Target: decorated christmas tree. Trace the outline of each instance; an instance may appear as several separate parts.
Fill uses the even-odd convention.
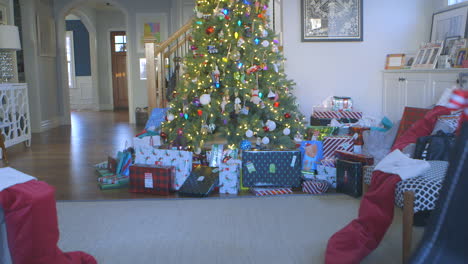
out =
[[[184,137],[189,148],[195,150],[199,149],[216,133],[225,138],[231,147],[238,147],[243,140],[250,140],[254,138],[271,148],[284,149],[294,146],[294,137],[302,135],[303,117],[298,111],[295,97],[291,94],[294,83],[287,79],[282,68],[283,57],[280,51],[278,39],[268,25],[267,8],[267,0],[197,0],[195,10],[196,16],[193,23],[190,47],[191,51],[184,60],[185,71],[182,78],[184,80],[177,88],[170,106],[162,131],[171,142]]]

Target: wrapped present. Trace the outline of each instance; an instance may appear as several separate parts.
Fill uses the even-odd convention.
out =
[[[301,183],[301,170],[302,168],[301,155],[299,151],[243,151],[242,156],[242,174],[241,187],[300,187]]]
[[[318,165],[317,168],[317,174],[315,175],[315,179],[320,180],[324,180],[328,182],[332,188],[336,188],[337,179],[336,172],[336,168],[322,165]]]
[[[292,194],[293,192],[291,188],[251,188],[250,190],[254,195],[258,196],[277,195]]]
[[[354,146],[354,141],[353,137],[349,136],[334,136],[332,137],[325,137],[323,141],[323,158],[333,158],[335,154],[335,151],[339,150],[352,151]]]
[[[317,165],[320,164],[320,160],[322,159],[323,153],[323,146],[321,141],[302,141],[300,147],[302,162],[302,170],[305,171],[314,171],[317,169]]]
[[[329,167],[333,167],[333,168],[335,167],[336,159],[334,158],[325,158],[321,160],[321,165]]]
[[[212,167],[217,167],[221,164],[223,156],[223,145],[221,144],[213,144],[212,147],[211,151],[209,154],[208,158],[209,166]]]
[[[338,111],[352,111],[353,106],[353,102],[351,98],[352,97],[344,97],[334,96],[332,99],[332,106],[333,110]]]
[[[110,176],[106,177],[106,179],[101,182],[98,183],[100,189],[104,190],[113,189],[117,189],[124,188],[128,187],[129,179],[129,177],[127,176],[115,175],[114,176]]]
[[[306,171],[302,171],[302,178],[305,180],[311,180],[315,179],[315,174],[314,172]]]
[[[343,123],[355,123],[362,118],[362,112],[346,111],[315,111],[315,109],[310,119],[310,122],[312,126],[325,126],[329,125],[332,119],[335,119]]]
[[[175,176],[175,180],[173,184],[173,189],[178,190],[189,176],[192,169],[193,153],[188,151],[175,150],[161,149],[157,149],[150,146],[143,146],[135,150],[136,153],[135,164],[160,165],[167,166],[172,166],[176,168]]]
[[[175,176],[175,168],[171,166],[145,165],[136,164],[130,167],[130,172],[129,191],[137,193],[147,193],[161,195],[169,195],[172,188]]]
[[[99,175],[99,177],[109,176],[113,176],[116,175],[116,171],[118,162],[117,159],[114,158],[109,156],[108,159],[108,161],[97,164],[94,166]]]
[[[334,135],[337,131],[337,129],[336,127],[324,126],[309,126],[306,130],[307,136],[307,140],[317,140],[322,141],[325,136],[330,136]]]
[[[307,180],[302,183],[302,191],[311,194],[321,194],[327,192],[328,189],[330,185],[330,183],[324,180]]]
[[[219,193],[237,194],[239,189],[239,180],[241,161],[239,160],[235,160],[231,159],[228,163],[221,163],[219,169],[219,184],[220,186]]]
[[[133,144],[135,150],[141,146],[148,146],[157,147],[161,146],[161,137],[159,136],[146,136],[144,137],[134,137],[133,140]]]
[[[183,196],[202,197],[208,196],[219,184],[219,179],[218,168],[214,168],[201,166],[195,168],[179,190],[179,194]]]
[[[362,166],[361,162],[355,162],[343,160],[337,160],[337,184],[336,188],[337,192],[344,193],[357,198],[362,195]]]
[[[356,162],[360,162],[364,165],[373,165],[374,163],[374,159],[373,157],[361,154],[357,154],[349,151],[339,150],[338,149],[335,153],[335,155],[337,158],[338,159],[352,161]]]

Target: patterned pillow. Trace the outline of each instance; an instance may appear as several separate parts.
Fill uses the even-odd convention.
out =
[[[433,130],[431,134],[433,135],[437,133],[438,131],[442,131],[445,133],[454,133],[457,129],[461,115],[461,112],[458,113],[449,115],[443,115],[439,116]]]

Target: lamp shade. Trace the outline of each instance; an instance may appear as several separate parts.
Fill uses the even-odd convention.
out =
[[[21,49],[21,45],[20,41],[18,28],[16,26],[8,25],[0,25],[0,49],[20,50]]]

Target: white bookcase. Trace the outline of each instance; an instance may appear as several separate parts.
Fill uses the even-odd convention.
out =
[[[446,88],[450,88],[458,84],[458,79],[459,73],[463,72],[468,73],[468,69],[461,68],[459,69],[446,69],[424,70],[388,70],[383,72],[383,114],[395,121],[401,119],[402,114],[405,106],[423,108],[430,108],[436,103]]]
[[[26,146],[30,146],[31,137],[30,118],[28,98],[27,88],[27,84],[23,83],[0,83],[0,133],[4,135],[5,139],[5,145],[7,148],[18,143],[24,142]]]

